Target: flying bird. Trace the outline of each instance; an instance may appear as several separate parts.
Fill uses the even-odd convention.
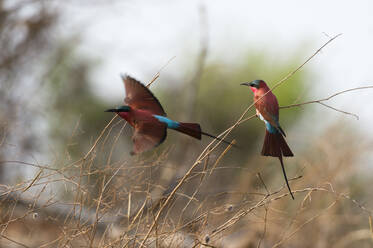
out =
[[[259,117],[265,124],[266,130],[264,142],[261,153],[261,155],[266,156],[278,157],[280,161],[284,177],[289,191],[292,198],[294,199],[292,192],[289,185],[285,169],[283,162],[283,157],[290,157],[294,156],[291,150],[283,137],[286,137],[285,133],[281,127],[279,123],[279,107],[278,102],[276,97],[269,88],[266,83],[262,80],[255,80],[251,82],[240,83],[241,85],[245,85],[250,87],[254,94],[254,101],[256,109],[256,112]]]
[[[197,123],[189,123],[179,122],[169,119],[157,98],[152,93],[147,87],[135,79],[127,75],[121,75],[122,79],[124,83],[126,95],[124,102],[126,105],[111,109],[106,110],[105,112],[114,112],[129,123],[134,128],[134,132],[132,139],[134,145],[131,154],[138,154],[149,150],[161,144],[165,139],[167,135],[167,129],[175,130],[200,140],[203,135],[216,139],[228,144],[232,144],[231,143],[209,134],[202,131],[200,125]]]

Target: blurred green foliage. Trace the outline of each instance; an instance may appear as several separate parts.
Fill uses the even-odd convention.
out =
[[[197,89],[191,89],[190,84],[186,83],[181,83],[179,87],[174,88],[170,90],[166,87],[172,83],[160,77],[158,84],[165,86],[159,92],[155,92],[156,95],[160,95],[159,99],[164,106],[167,113],[172,118],[184,121],[201,123],[204,131],[214,134],[219,134],[235,123],[244,110],[253,102],[253,94],[249,88],[245,86],[241,86],[240,83],[259,79],[264,79],[271,88],[280,80],[297,67],[301,62],[300,53],[296,53],[285,60],[271,57],[271,55],[259,52],[249,52],[234,64],[228,64],[221,61],[214,61],[206,64]],[[259,119],[255,118],[244,123],[234,130],[228,139],[236,139],[238,144],[242,149],[236,150],[235,155],[237,156],[234,160],[240,160],[249,155],[251,147],[254,153],[259,153],[261,147],[258,146],[258,137],[261,145],[261,139],[264,135],[264,125]],[[306,81],[310,79],[306,70],[301,70],[295,74],[281,86],[277,88],[274,92],[278,99],[280,106],[284,106],[306,98]],[[280,111],[280,122],[286,132],[300,117],[305,112],[299,108],[293,108],[290,110],[284,110]],[[195,116],[187,120],[179,118],[185,118],[184,114],[193,103],[189,102],[188,95],[189,90],[198,92],[195,105],[196,107]],[[252,109],[245,117],[255,114],[255,108]],[[193,76],[185,75],[185,82]],[[176,103],[174,99],[178,99]]]
[[[188,73],[184,75],[185,80],[174,87],[167,87],[176,84],[163,74],[158,80],[156,90],[152,89],[164,107],[170,118],[180,121],[200,123],[204,131],[212,134],[217,135],[232,125],[248,106],[252,103],[253,95],[249,88],[239,83],[260,78],[272,86],[299,65],[300,61],[296,55],[284,61],[276,61],[266,54],[250,52],[235,64],[227,64],[221,61],[214,61],[205,65],[200,81],[196,84],[188,84],[191,77]],[[90,74],[95,67],[94,61],[78,54],[75,42],[66,42],[61,44],[49,61],[50,69],[47,75],[48,120],[50,133],[53,140],[52,145],[58,148],[56,154],[62,155],[58,161],[65,163],[78,160],[84,156],[112,116],[103,111],[110,106],[93,93],[93,85],[89,79]],[[264,125],[259,119],[255,118],[242,124],[231,133],[227,140],[235,139],[240,149],[234,149],[224,157],[223,161],[233,164],[241,164],[249,160],[252,154],[259,155],[264,134]],[[145,157],[172,147],[168,161],[175,165],[175,170],[180,171],[183,165],[188,165],[201,151],[210,138],[205,138],[200,142],[184,135],[169,131],[166,142],[153,151],[143,155]],[[126,132],[119,139],[113,150],[111,145],[122,125],[116,125],[108,137],[110,141],[99,149],[99,156],[95,160],[92,170],[102,168],[107,162],[109,155],[112,162],[120,161],[125,155],[125,160],[130,159],[129,153],[131,145],[132,131]],[[297,73],[275,91],[281,106],[293,103],[305,95],[307,73],[303,70]],[[281,111],[280,121],[286,132],[299,118],[303,113],[302,109],[294,108],[290,110]],[[92,192],[97,190],[96,176],[90,176]],[[196,106],[193,112],[195,116],[188,116],[190,106]],[[219,177],[219,181],[231,180],[231,175],[226,174],[227,178]],[[247,116],[255,114],[255,108],[252,108]],[[195,97],[190,99],[190,92],[197,93]],[[196,85],[198,89],[193,89],[190,85]]]
[[[255,52],[249,51],[233,64],[229,64],[216,60],[205,64],[203,72],[197,84],[189,84],[191,75],[186,73],[183,81],[176,84],[163,73],[156,83],[160,86],[153,91],[164,107],[169,117],[180,121],[200,123],[204,131],[217,135],[232,125],[248,106],[252,103],[253,95],[249,88],[239,84],[256,79],[264,79],[271,87],[300,64],[299,52],[285,59],[271,56],[262,52]],[[94,140],[107,123],[111,116],[103,112],[108,106],[95,94],[88,76],[96,66],[93,60],[77,54],[75,42],[71,41],[62,43],[50,59],[49,63],[50,67],[47,78],[49,88],[48,99],[50,113],[49,118],[50,133],[55,141],[60,144],[61,149],[68,149],[68,154],[77,160],[87,151]],[[228,140],[236,139],[241,149],[235,153],[240,160],[248,156],[250,149],[255,147],[254,152],[259,152],[258,143],[258,138],[262,139],[264,132],[264,124],[256,118],[244,123],[233,131]],[[299,71],[281,86],[274,90],[280,105],[288,105],[305,97],[306,81],[309,76],[304,69]],[[304,111],[298,107],[293,109],[280,111],[280,122],[286,132],[292,124],[296,122]],[[161,146],[161,150],[171,144],[176,144],[180,141],[192,146],[194,150],[199,150],[201,146],[197,146],[186,137],[170,134],[165,145]],[[185,116],[191,106],[196,106],[195,116]],[[195,103],[191,103],[190,92],[196,92]],[[132,141],[127,134],[122,140],[128,143]],[[255,113],[255,108],[252,108],[247,117]],[[186,65],[185,73],[192,67]],[[193,89],[190,85],[196,85],[198,89]],[[117,151],[124,150],[120,146]]]
[[[87,147],[92,141],[92,137],[96,136],[105,124],[106,119],[102,110],[105,108],[104,103],[97,97],[93,93],[92,87],[89,81],[89,74],[93,68],[93,64],[91,60],[85,58],[77,55],[73,44],[66,42],[60,46],[50,58],[50,64],[53,65],[50,69],[47,75],[48,89],[48,107],[50,115],[48,115],[49,121],[50,133],[53,140],[58,142],[61,148],[69,145],[69,152],[73,157],[78,158],[82,156],[86,151]],[[73,142],[78,136],[79,142],[75,144]]]

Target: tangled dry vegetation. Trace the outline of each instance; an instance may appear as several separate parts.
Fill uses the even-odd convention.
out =
[[[102,131],[86,155],[77,161],[71,161],[67,155],[47,165],[26,163],[21,161],[1,161],[16,166],[33,167],[38,171],[33,179],[12,185],[0,185],[1,243],[3,247],[218,247],[349,247],[357,245],[361,247],[370,247],[372,242],[371,209],[364,207],[371,205],[371,201],[360,203],[360,199],[368,200],[371,193],[365,187],[371,178],[366,175],[356,179],[357,169],[363,155],[372,149],[372,144],[338,125],[330,128],[322,135],[308,143],[306,148],[294,158],[287,160],[288,175],[293,175],[290,182],[296,198],[292,201],[283,182],[277,162],[273,159],[256,156],[239,164],[226,159],[232,151],[230,146],[222,147],[219,142],[212,141],[184,171],[179,170],[185,161],[169,161],[168,157],[172,149],[153,153],[148,157],[131,157],[124,151],[121,159],[113,161],[112,154],[119,139],[127,136],[123,122],[114,117]],[[233,126],[221,134],[222,138],[243,122],[255,117],[245,118],[246,111]],[[324,103],[324,98],[309,103]],[[295,138],[289,142],[297,145]],[[303,65],[287,76],[295,73]],[[287,79],[283,79],[276,87]]]
[[[107,146],[115,148],[116,141],[124,134],[112,135],[112,125],[108,126],[100,140],[87,156],[75,162],[59,161],[63,166],[54,170],[52,165],[22,164],[35,167],[39,170],[34,179],[11,186],[1,185],[1,234],[3,247],[138,247],[142,244],[147,247],[350,247],[357,244],[361,247],[371,247],[372,235],[368,222],[371,211],[352,198],[351,194],[358,198],[365,198],[369,192],[353,187],[353,176],[362,155],[372,149],[372,144],[362,142],[360,137],[349,137],[350,146],[345,146],[346,134],[333,127],[312,142],[305,152],[288,161],[289,175],[294,175],[291,181],[296,200],[292,201],[280,176],[271,178],[272,173],[264,168],[279,169],[275,161],[267,158],[256,157],[237,165],[222,162],[222,157],[230,153],[230,147],[215,151],[204,157],[197,158],[194,168],[178,178],[178,165],[167,162],[168,150],[145,159],[135,158],[128,159],[128,153],[119,161],[111,161],[110,154],[99,152]],[[99,184],[99,192],[92,192],[93,185],[89,182],[94,178]],[[66,195],[62,195],[56,190],[63,187]],[[15,161],[15,165],[23,165]]]

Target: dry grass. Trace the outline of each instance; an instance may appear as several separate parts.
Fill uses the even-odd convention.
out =
[[[131,159],[101,164],[101,169],[92,170],[94,161],[102,159],[100,153],[92,152],[87,158],[66,165],[59,169],[53,169],[46,165],[27,164],[38,168],[35,178],[12,186],[2,185],[1,206],[2,215],[1,226],[2,244],[17,247],[137,247],[142,244],[147,247],[278,247],[284,246],[305,247],[347,247],[352,243],[364,240],[362,247],[368,247],[371,236],[368,221],[371,211],[350,196],[350,180],[365,146],[365,152],[372,147],[356,144],[356,149],[339,146],[346,136],[334,131],[336,127],[330,127],[325,136],[315,140],[309,149],[313,153],[299,154],[290,164],[294,164],[298,167],[298,176],[290,180],[296,200],[292,201],[280,177],[272,181],[266,173],[266,169],[271,163],[268,159],[254,158],[237,167],[219,162],[221,156],[230,152],[230,147],[198,159],[194,168],[185,173],[182,178],[172,183],[167,182],[166,178],[172,178],[176,165],[168,165],[167,152],[157,154],[145,160]],[[91,176],[98,178],[99,190],[95,196],[90,192],[91,186],[89,182]],[[97,143],[95,150],[100,150],[102,145],[114,145],[116,137],[109,142],[109,136],[103,136],[103,140]],[[229,185],[220,183],[225,174],[234,175]],[[62,186],[68,194],[64,199],[56,190]],[[257,174],[250,168],[255,168],[262,171],[263,175]],[[309,236],[317,243],[309,242]]]
[[[368,220],[372,214],[371,210],[350,196],[351,181],[361,157],[371,146],[360,141],[358,137],[349,136],[332,128],[319,138],[313,141],[311,147],[291,161],[298,170],[295,177],[290,180],[296,200],[292,201],[280,177],[271,177],[266,168],[270,168],[271,159],[256,157],[237,166],[221,159],[232,151],[230,145],[222,150],[220,142],[214,141],[205,147],[186,172],[178,176],[178,163],[168,161],[170,150],[147,157],[129,157],[125,151],[121,160],[113,161],[112,155],[118,140],[122,138],[125,125],[114,117],[102,131],[88,152],[77,161],[61,160],[46,165],[27,163],[20,161],[3,161],[2,163],[34,167],[36,172],[33,179],[10,185],[0,185],[1,224],[1,245],[5,247],[212,247],[348,247],[355,243],[365,248],[371,246],[372,233]],[[226,138],[232,130],[255,116],[245,117],[252,103],[235,123],[218,137]],[[282,84],[311,59],[324,47],[336,38],[335,36],[319,49],[303,64],[280,81],[274,88]],[[320,103],[331,98],[327,98],[305,103]],[[121,126],[120,132],[113,134],[113,128]],[[356,197],[364,199],[364,191]],[[350,146],[344,145],[348,138]],[[158,73],[149,85],[158,77]]]

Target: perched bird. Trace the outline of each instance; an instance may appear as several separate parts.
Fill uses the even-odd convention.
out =
[[[284,138],[286,136],[284,132],[279,123],[279,107],[278,102],[276,97],[269,88],[266,83],[262,80],[255,80],[251,82],[242,83],[241,85],[251,86],[250,87],[254,94],[254,101],[256,109],[256,112],[260,119],[264,121],[266,127],[266,131],[265,136],[263,147],[261,153],[263,156],[267,156],[278,157],[280,161],[283,173],[287,186],[292,198],[294,199],[292,192],[289,185],[284,166],[282,156],[289,157],[294,156]]]
[[[165,140],[167,133],[167,128],[175,130],[200,140],[203,134],[204,135],[220,140],[225,143],[229,144],[231,143],[221,139],[202,131],[200,125],[197,123],[187,123],[174,121],[166,117],[166,114],[158,100],[147,87],[135,79],[125,74],[122,79],[124,83],[126,95],[124,101],[126,105],[111,109],[106,110],[106,112],[114,112],[127,121],[134,129],[134,133],[132,139],[134,146],[131,154],[138,154],[149,150],[159,145]]]

